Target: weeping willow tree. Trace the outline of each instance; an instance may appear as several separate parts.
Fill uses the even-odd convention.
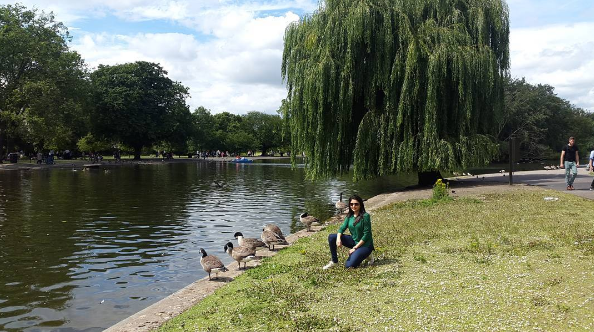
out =
[[[353,164],[355,180],[399,172],[451,170],[487,164],[498,152],[493,134],[503,107],[503,78],[509,73],[509,29],[508,8],[503,0],[325,0],[317,11],[288,26],[285,33],[282,72],[289,93],[282,110],[291,130],[292,156],[305,151],[308,174],[314,178],[334,175],[348,170]]]

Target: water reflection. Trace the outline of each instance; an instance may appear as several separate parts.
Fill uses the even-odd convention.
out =
[[[110,172],[58,170],[7,172],[0,173],[0,300],[0,331],[99,331],[206,275],[199,265],[199,248],[204,247],[207,252],[219,252],[237,230],[249,237],[259,237],[263,223],[276,222],[286,234],[299,230],[298,215],[305,211],[324,219],[334,213],[333,203],[343,191],[348,195],[355,191],[366,197],[407,186],[416,179],[405,177],[392,177],[352,184],[347,178],[313,182],[305,180],[303,169],[292,169],[286,164],[241,164],[198,162],[199,163],[147,165],[114,169]],[[227,264],[231,262],[230,256],[219,254],[220,258]]]

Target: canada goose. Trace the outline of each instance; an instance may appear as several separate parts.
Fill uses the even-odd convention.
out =
[[[218,278],[218,272],[227,272],[228,270],[220,260],[217,256],[208,256],[206,252],[203,248],[200,248],[200,253],[201,252],[202,256],[200,260],[200,263],[203,268],[209,275],[209,280],[211,280],[211,272],[215,274],[215,278]]]
[[[242,233],[241,232],[237,232],[233,235],[238,241],[239,246],[244,246],[252,248],[262,247],[266,247],[266,244],[260,240],[255,238],[244,238]]]
[[[318,223],[319,221],[320,220],[315,217],[311,216],[306,212],[300,215],[300,222],[304,224],[305,225],[308,232],[311,230],[311,226],[314,222]]]
[[[272,232],[279,236],[284,240],[285,238],[281,230],[277,225],[273,224],[268,224],[264,227],[263,231],[265,231],[267,230]]]
[[[288,245],[288,243],[282,235],[280,236],[272,231],[264,229],[261,235],[261,238],[263,242],[267,245],[269,250],[274,250],[274,246],[277,245]]]
[[[244,270],[246,266],[246,263],[255,259],[255,255],[256,251],[255,248],[241,246],[234,248],[232,243],[228,242],[224,247],[225,252],[227,252],[238,264],[238,269],[241,269],[241,262],[245,263],[244,264]]]
[[[348,205],[344,202],[342,200],[343,194],[341,191],[339,201],[338,200],[335,204],[336,209],[340,210],[339,211],[339,213],[343,213],[348,207]]]

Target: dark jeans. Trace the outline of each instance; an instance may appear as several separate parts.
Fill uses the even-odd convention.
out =
[[[349,257],[345,263],[345,267],[348,268],[352,267],[355,268],[359,266],[363,260],[369,256],[372,252],[374,248],[366,247],[358,247]],[[328,240],[333,263],[338,263],[337,248],[336,244],[337,234],[329,234]],[[353,248],[356,244],[350,235],[346,235],[342,234],[341,239],[342,245],[348,248]]]

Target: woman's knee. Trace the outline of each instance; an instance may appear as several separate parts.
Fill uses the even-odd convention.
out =
[[[355,268],[359,266],[371,253],[373,251],[366,249],[368,248],[363,248],[356,251],[349,257],[345,263],[345,268]]]
[[[329,234],[328,239],[329,242],[335,242],[337,237],[337,234]]]

